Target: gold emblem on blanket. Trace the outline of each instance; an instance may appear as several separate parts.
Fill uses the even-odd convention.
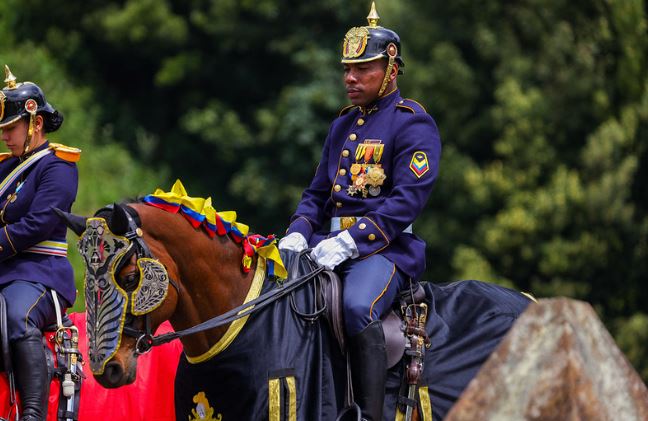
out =
[[[189,416],[189,421],[222,421],[222,414],[218,414],[214,418],[214,409],[210,405],[208,400],[204,392],[200,392],[193,397],[193,401],[196,405],[195,409],[191,410],[193,417]]]

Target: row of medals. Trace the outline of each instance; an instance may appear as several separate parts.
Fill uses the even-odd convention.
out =
[[[347,189],[347,194],[352,197],[359,193],[364,198],[371,196],[375,197],[379,195],[386,176],[380,162],[384,149],[384,145],[378,141],[366,140],[363,144],[359,144],[355,154],[356,162],[350,166],[350,170],[352,183]],[[373,159],[373,164],[369,162]]]

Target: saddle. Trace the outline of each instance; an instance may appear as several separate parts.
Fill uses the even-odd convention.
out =
[[[316,286],[315,304],[319,311],[308,316],[314,317],[323,314],[336,340],[342,355],[346,355],[347,350],[342,298],[342,281],[335,271],[323,271],[315,278]],[[410,288],[400,292],[390,311],[381,318],[385,339],[387,358],[387,368],[391,368],[402,359],[407,345],[406,328],[406,322],[403,317],[402,309],[410,304],[423,302],[426,295],[424,290],[419,283],[411,283]],[[318,265],[308,257],[306,252],[296,253],[282,250],[282,258],[288,269],[288,279],[292,279],[312,272]]]

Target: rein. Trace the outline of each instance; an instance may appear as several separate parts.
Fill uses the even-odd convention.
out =
[[[151,327],[150,314],[145,314],[145,330],[136,329],[126,323],[123,328],[123,334],[136,338],[135,353],[139,355],[149,352],[155,346],[164,344],[176,339],[222,326],[249,315],[264,308],[300,287],[310,280],[314,278],[324,270],[324,266],[320,266],[306,274],[283,284],[281,288],[270,291],[221,315],[209,319],[199,324],[183,330],[154,336]],[[123,236],[134,242],[138,250],[132,250],[139,258],[138,251],[146,258],[155,258],[142,237],[142,230],[129,212],[125,212],[128,222],[128,232]],[[180,289],[176,282],[169,278],[169,282],[180,294]]]
[[[300,287],[323,271],[325,268],[321,266],[298,278],[285,283],[281,289],[276,289],[266,293],[219,316],[207,320],[190,328],[175,332],[171,332],[153,337],[152,346],[160,345],[182,337],[197,333],[224,325],[251,314],[266,307],[271,304]]]

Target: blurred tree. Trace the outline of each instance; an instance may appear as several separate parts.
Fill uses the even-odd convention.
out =
[[[478,275],[543,296],[564,295],[592,302],[644,377],[648,356],[640,331],[645,317],[640,315],[648,294],[639,284],[646,273],[646,188],[641,181],[647,167],[648,46],[646,8],[644,1],[614,1],[576,2],[539,0],[510,3],[457,1],[443,4],[412,1],[401,10],[418,10],[417,16],[429,19],[426,30],[422,21],[405,26],[413,32],[402,33],[418,59],[407,86],[419,91],[438,119],[445,139],[441,178],[429,212],[422,218],[432,255],[433,276]],[[412,19],[405,11],[401,19]]]
[[[89,87],[73,82],[66,73],[61,65],[44,45],[36,44],[29,40],[19,41],[10,24],[15,17],[11,2],[0,4],[0,64],[8,64],[19,81],[31,80],[36,82],[44,91],[49,102],[64,115],[65,119],[61,129],[50,136],[50,140],[82,149],[82,157],[78,164],[79,172],[79,191],[72,211],[82,214],[90,214],[100,207],[124,197],[134,196],[153,190],[159,181],[167,178],[167,173],[164,165],[160,165],[156,170],[147,169],[129,154],[127,150],[114,139],[108,129],[100,126],[99,119],[103,104],[96,102],[93,90]],[[73,309],[78,310],[83,309],[82,289],[83,265],[75,246],[77,238],[71,233],[68,239],[69,247],[69,256],[75,269],[77,288],[80,294]]]

